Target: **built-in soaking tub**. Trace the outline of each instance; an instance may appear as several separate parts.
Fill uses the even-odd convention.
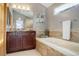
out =
[[[79,55],[79,44],[74,42],[67,41],[62,39],[59,39],[50,37],[48,38],[37,38],[37,42],[38,41],[52,48],[53,48],[58,51],[64,54],[64,55],[68,55],[68,56],[72,55],[76,56]]]

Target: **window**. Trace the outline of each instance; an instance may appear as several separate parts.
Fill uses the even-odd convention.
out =
[[[54,9],[54,15],[56,15],[61,12],[70,8],[78,4],[79,4],[79,3],[66,3],[68,4],[64,4]]]
[[[16,19],[16,30],[22,30],[23,28],[23,20],[20,18],[19,17],[17,21]]]

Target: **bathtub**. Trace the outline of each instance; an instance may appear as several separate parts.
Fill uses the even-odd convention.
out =
[[[53,48],[67,56],[78,56],[79,54],[79,43],[72,42],[61,39],[53,38],[54,37],[50,37],[46,38],[37,38],[35,39],[50,47]]]

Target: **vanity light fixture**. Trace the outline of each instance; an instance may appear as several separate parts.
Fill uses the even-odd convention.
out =
[[[78,4],[79,4],[79,3],[67,3],[65,4],[64,4],[54,9],[54,15],[60,14],[59,13],[64,11]]]
[[[13,4],[12,7],[13,8],[17,9],[21,9],[29,11],[30,10],[30,6],[29,5],[25,6]]]

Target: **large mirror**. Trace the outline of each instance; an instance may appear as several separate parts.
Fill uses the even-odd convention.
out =
[[[28,7],[21,4],[22,5],[18,4],[9,4],[9,9],[10,15],[7,17],[12,17],[12,19],[8,19],[7,22],[7,29],[8,29],[12,28],[12,31],[23,31],[32,30],[33,26],[33,12],[30,8],[30,6],[28,6]],[[11,25],[12,23],[12,27]],[[26,3],[26,5],[27,5],[27,4]],[[12,21],[11,22],[11,20],[12,20]],[[11,23],[11,24],[10,25],[10,23]],[[7,31],[8,31],[9,30],[7,30]]]
[[[7,25],[7,29],[10,29],[6,31],[27,31],[32,30],[36,31],[36,36],[41,37],[47,37],[48,35],[48,31],[47,33],[48,29],[47,24],[46,12],[46,8],[44,6],[40,5],[40,3],[37,4],[33,3],[34,4],[30,3],[12,3],[14,4],[9,4],[9,15],[10,13],[9,17],[12,17],[6,21],[8,21]]]

